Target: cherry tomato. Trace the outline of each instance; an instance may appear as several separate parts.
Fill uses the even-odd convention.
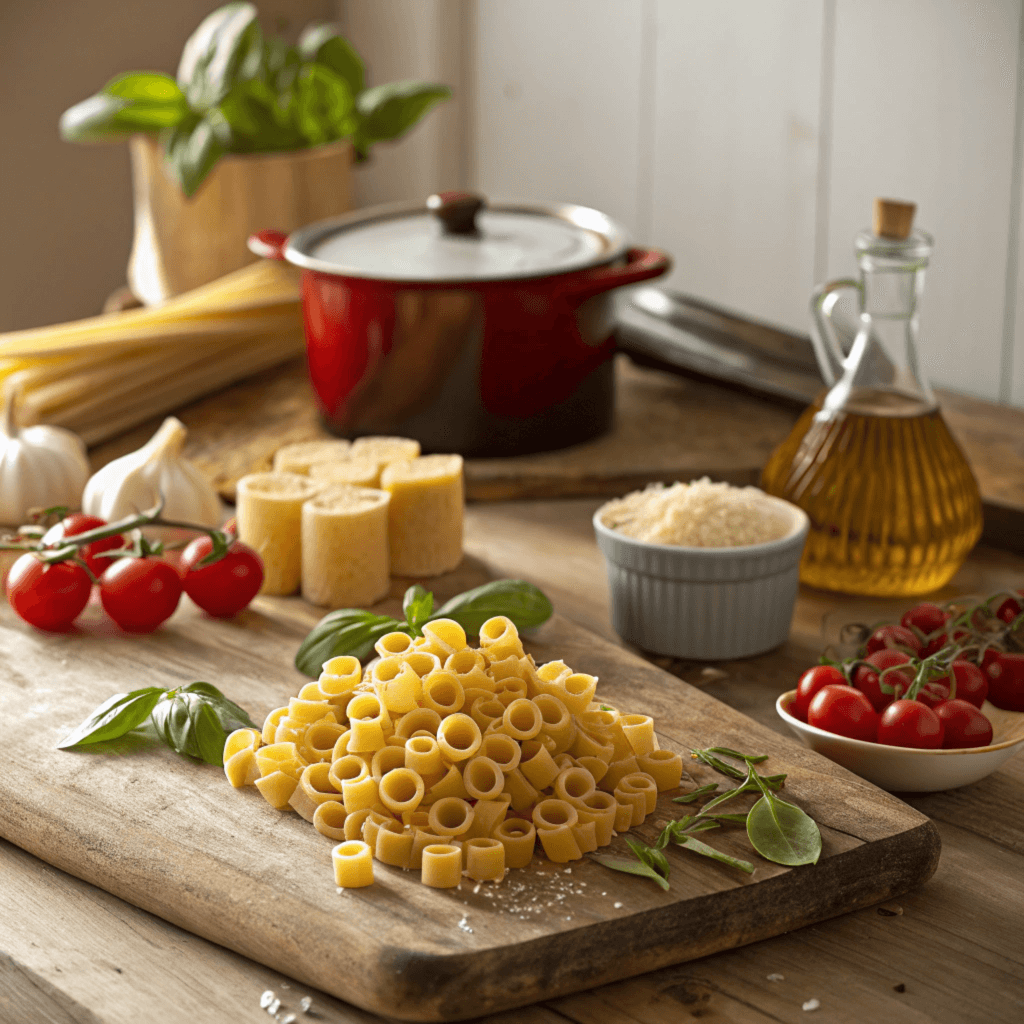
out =
[[[995,706],[1004,710],[1024,711],[1024,654],[997,652],[990,649],[983,658],[982,667],[988,681],[988,700]]]
[[[49,529],[43,537],[43,543],[52,547],[60,547],[60,540],[108,525],[106,521],[98,517],[81,513],[73,513]],[[124,540],[120,534],[106,539],[95,541],[78,551],[95,577],[99,578],[114,560],[98,556],[103,552],[124,547]]]
[[[955,699],[967,701],[979,709],[987,696],[989,687],[985,676],[977,666],[967,661],[953,661],[952,670],[956,684],[955,691]],[[934,709],[938,704],[950,700],[950,689],[948,676],[943,676],[931,681],[922,688],[917,699]]]
[[[942,608],[932,603],[925,602],[907,611],[900,620],[902,626],[908,629],[917,630],[926,637],[942,628],[950,617]]]
[[[807,714],[808,724],[836,734],[860,740],[875,741],[878,727],[878,715],[864,694],[850,686],[826,685],[813,696]]]
[[[826,685],[848,685],[846,678],[840,669],[827,665],[818,665],[809,669],[802,674],[798,682],[796,695],[790,707],[790,712],[801,721],[807,721],[807,713],[809,705],[815,694]]]
[[[6,584],[6,593],[12,609],[24,620],[39,629],[56,632],[66,631],[88,603],[92,585],[89,575],[82,566],[69,561],[47,565],[29,553],[25,553],[12,565]]]
[[[944,726],[944,736],[942,744],[943,749],[958,749],[990,745],[992,740],[993,729],[990,721],[975,705],[964,700],[955,699],[941,702],[932,709]]]
[[[907,691],[913,681],[913,672],[896,671],[888,672],[884,678],[884,684],[895,687],[895,693],[886,693],[881,689],[880,678],[881,670],[909,663],[911,658],[902,651],[887,649],[876,651],[865,659],[866,664],[859,665],[853,675],[853,686],[865,694],[875,711],[880,712]]]
[[[879,628],[870,636],[866,644],[866,654],[869,655],[882,650],[899,650],[917,657],[923,645],[910,628],[900,625],[888,625]]]
[[[121,628],[129,632],[152,632],[172,614],[177,606],[182,590],[180,578],[175,568],[166,562],[156,558],[126,558],[119,559],[105,571],[100,581],[100,598],[106,612]]]
[[[264,575],[262,559],[252,548],[239,541],[233,541],[223,559],[199,568],[199,564],[213,549],[211,537],[204,535],[195,539],[183,551],[180,562],[184,590],[194,602],[210,615],[217,617],[229,617],[235,615],[249,604],[262,586]]]
[[[877,742],[886,745],[924,749],[937,749],[942,746],[944,735],[943,722],[932,709],[915,700],[899,699],[888,706],[882,714],[878,726]]]
[[[1008,624],[1011,623],[1020,615],[1022,608],[1020,600],[1010,597],[1008,597],[1000,603],[995,613],[997,618]],[[1018,591],[1019,596],[1024,597],[1024,593]]]

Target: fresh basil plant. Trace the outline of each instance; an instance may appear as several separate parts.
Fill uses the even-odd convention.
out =
[[[210,14],[186,42],[175,79],[160,72],[129,72],[116,77],[97,94],[68,109],[59,120],[63,139],[76,142],[103,140],[136,133],[157,133],[164,147],[169,166],[185,195],[193,195],[222,155],[300,150],[350,138],[358,158],[364,158],[374,143],[397,138],[418,122],[433,105],[451,96],[447,86],[416,81],[399,81],[366,88],[362,61],[349,43],[330,24],[310,24],[294,47],[262,33],[253,4],[232,1]]]

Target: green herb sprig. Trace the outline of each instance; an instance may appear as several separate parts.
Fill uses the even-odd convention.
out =
[[[671,843],[750,874],[755,870],[752,863],[716,850],[696,838],[697,833],[719,828],[722,822],[744,824],[752,847],[766,860],[787,866],[817,863],[821,853],[821,836],[817,825],[803,810],[775,795],[787,779],[785,774],[762,776],[754,766],[765,761],[769,755],[747,755],[729,748],[712,747],[692,750],[691,757],[740,782],[740,785],[717,794],[718,783],[708,784],[675,798],[674,802],[685,805],[716,793],[696,814],[688,815],[666,824],[652,847],[628,835],[625,841],[635,855],[635,860],[598,855],[591,858],[611,869],[650,878],[667,891],[670,866],[662,851]],[[759,799],[746,813],[716,812],[720,805],[744,793],[760,793]],[[733,764],[731,760],[742,761],[743,767]]]
[[[422,636],[422,626],[433,619],[450,618],[458,622],[469,636],[477,636],[484,621],[498,615],[505,615],[520,629],[535,627],[546,621],[553,613],[551,602],[538,588],[524,581],[505,579],[491,582],[455,597],[434,612],[432,594],[419,585],[412,586],[406,592],[403,603],[404,621],[358,609],[341,609],[328,613],[310,632],[300,646],[295,659],[295,666],[310,678],[318,677],[324,663],[336,656],[349,655],[363,660],[371,654],[378,639],[390,632],[404,632],[414,638]]]
[[[86,719],[57,745],[58,749],[72,750],[119,739],[150,721],[163,742],[177,753],[209,764],[222,765],[224,744],[228,734],[236,729],[256,726],[245,710],[227,698],[214,686],[205,682],[196,682],[177,688],[150,687],[113,695],[96,708]]]

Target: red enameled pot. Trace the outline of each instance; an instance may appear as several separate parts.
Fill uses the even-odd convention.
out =
[[[489,204],[468,193],[442,193],[422,203],[371,208],[315,224],[288,235],[264,230],[248,240],[254,254],[301,266],[303,307],[310,377],[326,427],[338,435],[393,434],[419,439],[424,449],[479,456],[519,454],[563,447],[596,436],[609,427],[613,404],[613,289],[659,277],[671,267],[668,257],[658,251],[628,247],[622,230],[604,214],[586,207],[547,204]]]

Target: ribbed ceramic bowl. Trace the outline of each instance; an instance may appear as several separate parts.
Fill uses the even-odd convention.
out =
[[[929,750],[889,746],[836,735],[799,720],[789,712],[797,691],[791,690],[779,696],[776,706],[778,714],[804,744],[883,789],[894,792],[935,792],[964,786],[983,779],[1024,746],[1024,713],[998,709],[986,701],[981,708],[993,724],[993,743],[985,747]]]
[[[791,503],[765,496],[767,500],[778,506],[792,522],[791,530],[781,539],[761,544],[726,548],[700,548],[644,542],[624,535],[602,524],[603,505],[592,518],[598,544],[605,557],[610,589],[612,626],[625,640],[653,653],[700,660],[721,660],[752,656],[779,646],[788,636],[798,585],[799,563],[810,524],[805,513]]]

